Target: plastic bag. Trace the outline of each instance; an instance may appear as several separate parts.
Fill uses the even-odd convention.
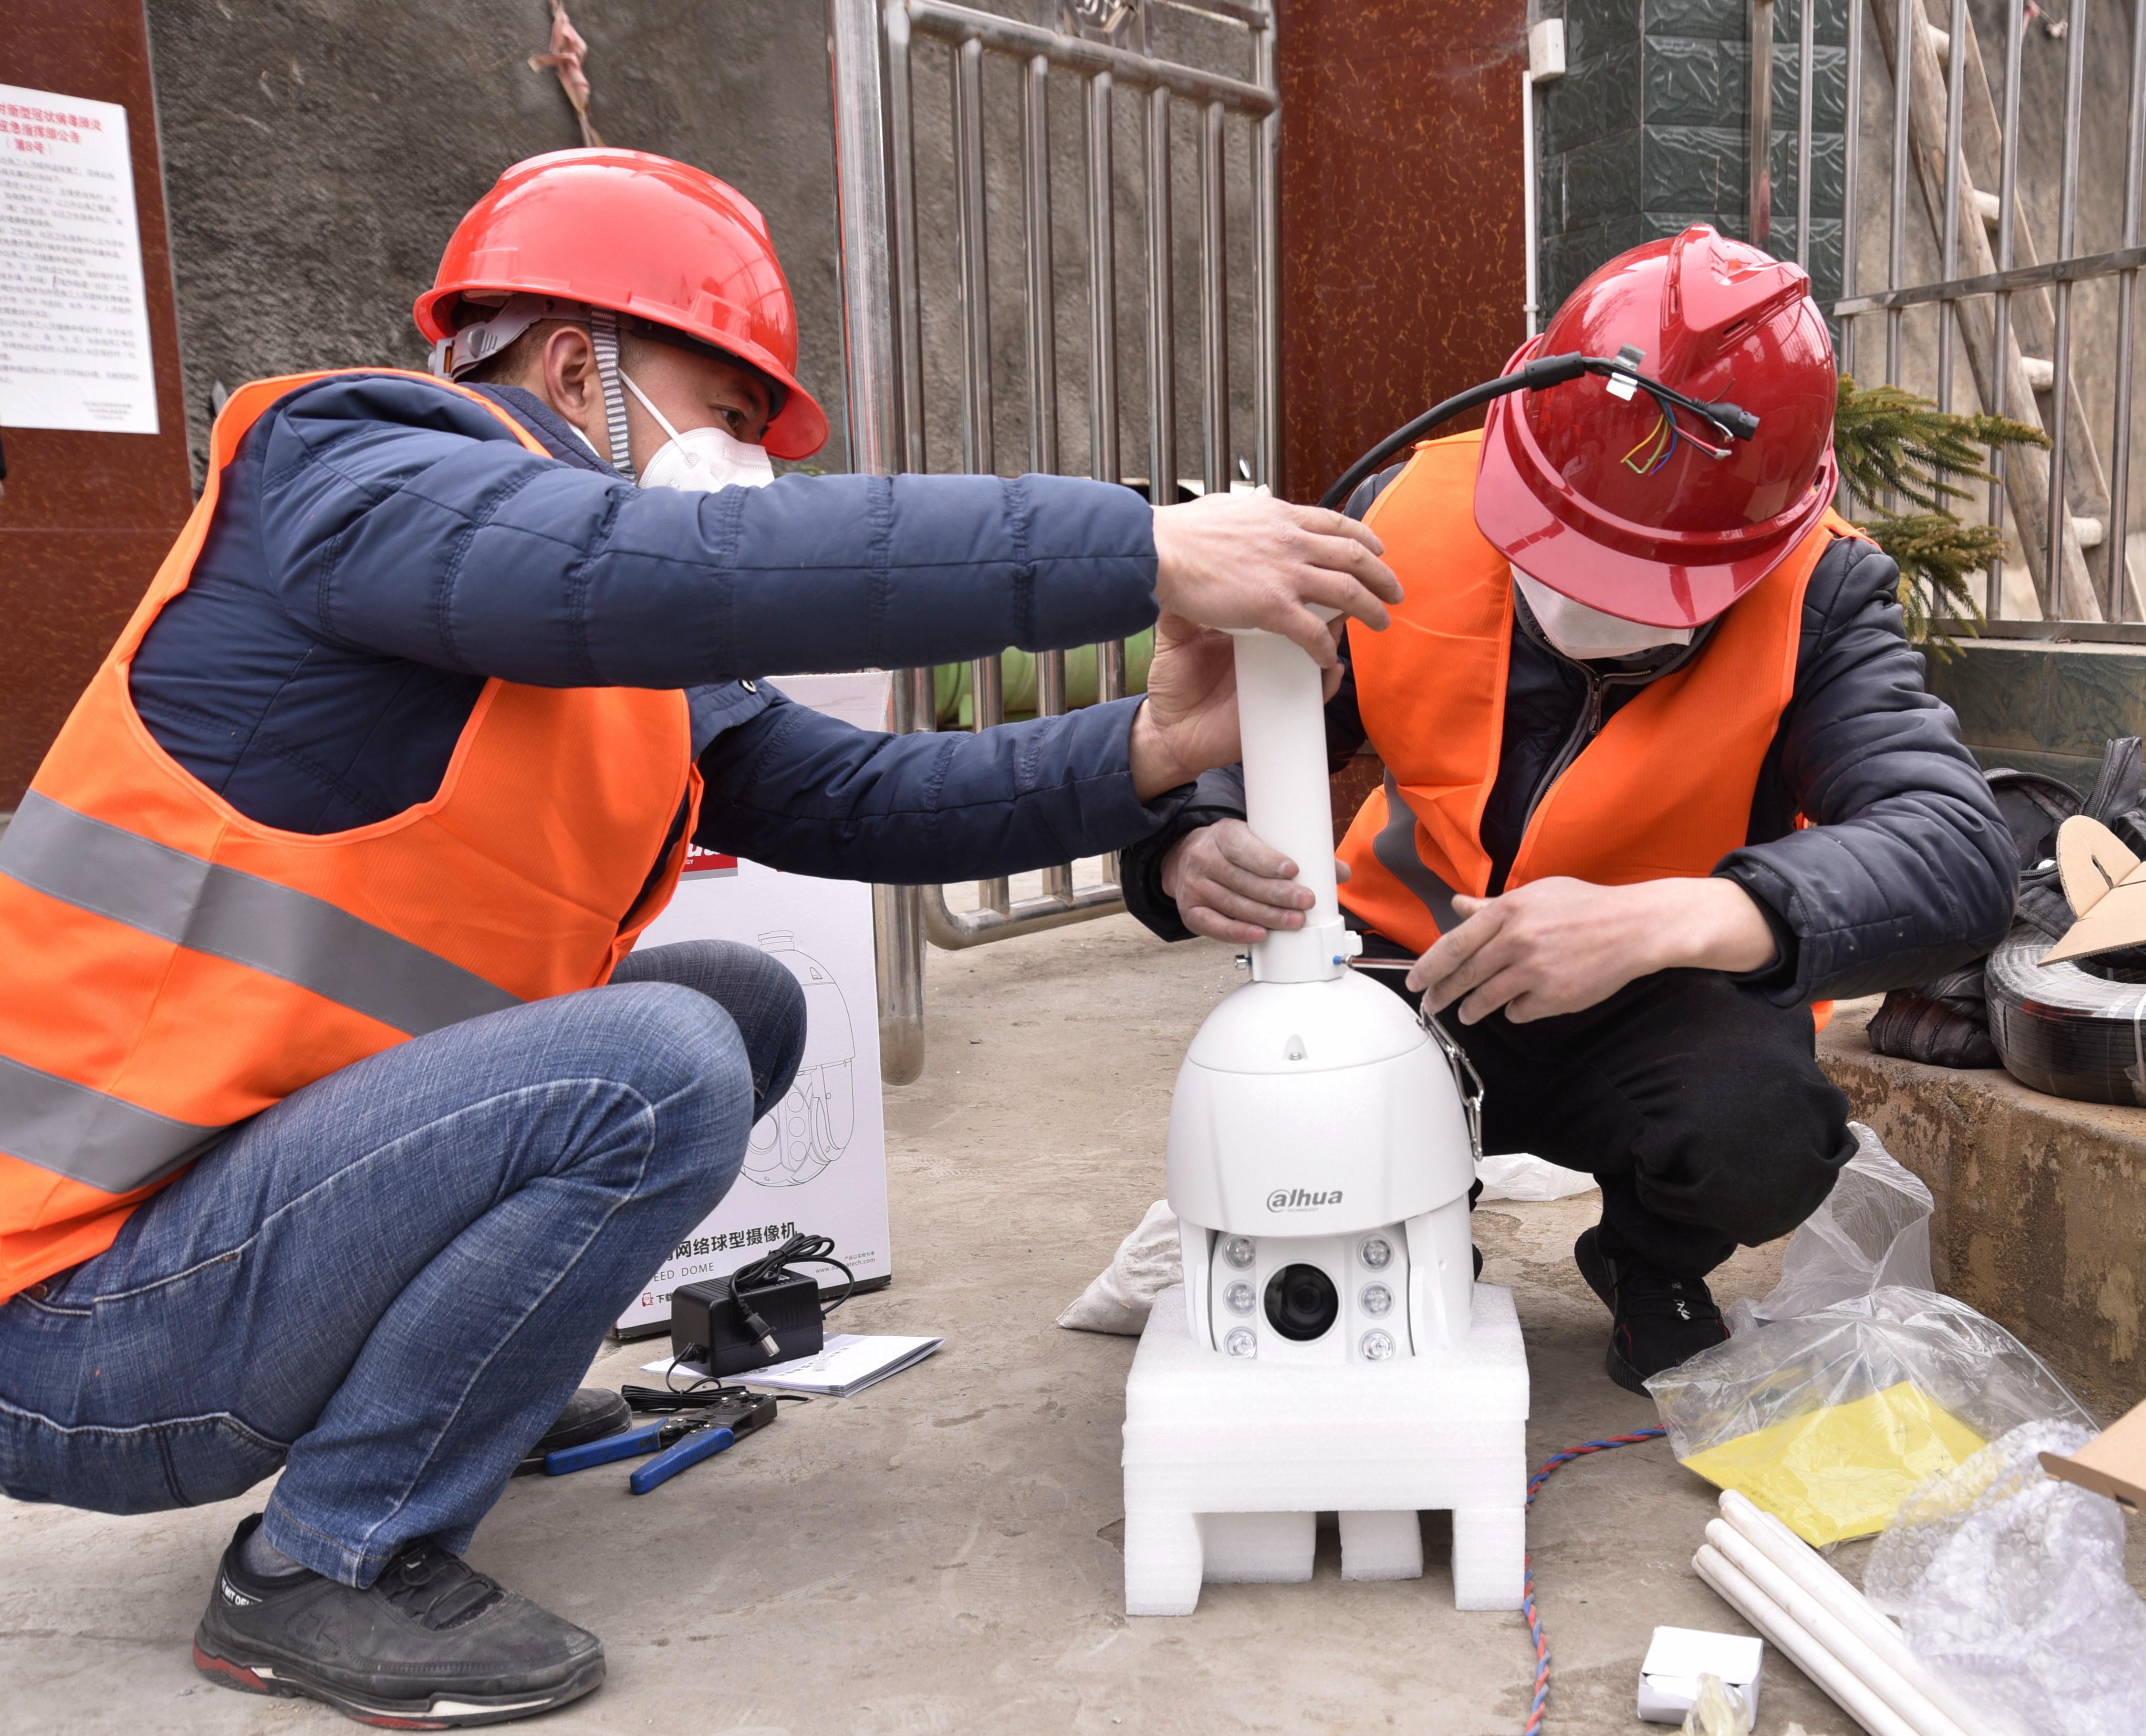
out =
[[[1781,1279],[1772,1291],[1756,1303],[1739,1299],[1725,1312],[1732,1334],[1744,1334],[1765,1322],[1796,1318],[1890,1285],[1934,1292],[1929,1230],[1934,1200],[1927,1185],[1889,1155],[1868,1125],[1849,1123],[1858,1146],[1824,1204],[1791,1235],[1784,1252]]]
[[[1819,1548],[1882,1530],[1918,1482],[1961,1464],[1991,1440],[2024,1423],[2053,1418],[2091,1427],[2094,1419],[2032,1351],[1966,1304],[1927,1290],[1889,1285],[1799,1318],[1780,1319],[1741,1334],[1647,1381],[1678,1459],[1718,1486],[1737,1489]]]
[[[1153,1203],[1135,1230],[1123,1240],[1108,1267],[1057,1318],[1056,1324],[1066,1329],[1137,1336],[1143,1331],[1155,1297],[1166,1288],[1182,1281],[1179,1222],[1165,1200]]]
[[[1483,1185],[1477,1203],[1501,1200],[1541,1202],[1559,1200],[1592,1190],[1598,1185],[1593,1175],[1560,1166],[1529,1153],[1485,1155],[1477,1163],[1476,1175]]]
[[[1680,1736],[1744,1736],[1753,1728],[1739,1694],[1714,1674],[1702,1674],[1699,1679],[1699,1693],[1681,1725]]]
[[[2027,1423],[1911,1493],[1873,1550],[1864,1573],[1864,1592],[1874,1605],[1899,1618],[1907,1641],[1919,1659],[1970,1697],[1993,1703],[2039,1736],[2132,1736],[2146,1727],[2146,1608],[2124,1576],[2125,1518],[2114,1502],[2044,1474],[2038,1454],[2074,1452],[2094,1432],[2072,1421]]]

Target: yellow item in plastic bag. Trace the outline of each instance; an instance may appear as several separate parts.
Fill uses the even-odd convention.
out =
[[[1848,1404],[1820,1407],[1703,1449],[1681,1462],[1717,1487],[1739,1491],[1816,1547],[1883,1531],[1910,1489],[1926,1476],[1955,1466],[1986,1444],[1983,1439],[1910,1381],[1904,1380]]]

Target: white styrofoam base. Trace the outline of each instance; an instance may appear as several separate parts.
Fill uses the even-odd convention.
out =
[[[1318,1512],[1339,1513],[1345,1579],[1411,1579],[1422,1574],[1419,1511],[1451,1511],[1455,1606],[1465,1609],[1515,1609],[1522,1601],[1528,1370],[1510,1290],[1479,1284],[1473,1290],[1471,1329],[1462,1344],[1383,1364],[1283,1365],[1228,1357],[1196,1342],[1187,1329],[1181,1287],[1158,1297],[1129,1373],[1124,1438],[1126,1606],[1128,1614],[1190,1614],[1203,1583],[1304,1582],[1311,1578]]]

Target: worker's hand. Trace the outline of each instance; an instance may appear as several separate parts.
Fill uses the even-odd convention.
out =
[[[1130,741],[1131,766],[1136,791],[1143,802],[1195,777],[1203,771],[1235,762],[1240,755],[1233,643],[1228,633],[1203,627],[1179,615],[1165,613],[1158,622],[1145,702],[1135,717]],[[1345,673],[1339,662],[1322,671],[1325,697],[1331,699]],[[1326,631],[1337,644],[1342,622],[1339,617]]]
[[[1270,930],[1300,928],[1315,900],[1312,893],[1296,881],[1297,865],[1260,841],[1245,821],[1230,818],[1187,833],[1165,854],[1161,875],[1163,891],[1176,903],[1181,920],[1196,934],[1242,945],[1260,941]],[[1337,878],[1345,882],[1350,874],[1345,864],[1336,862]]]
[[[1558,876],[1530,883],[1494,899],[1455,896],[1453,907],[1464,920],[1420,957],[1405,978],[1410,990],[1421,990],[1434,1014],[1458,1001],[1460,1022],[1472,1025],[1501,1009],[1515,1023],[1575,1012],[1598,1004],[1639,976],[1671,968],[1701,968],[1740,973],[1764,969],[1778,953],[1772,929],[1754,900],[1734,881],[1721,878],[1661,880],[1614,887]]]
[[[1156,598],[1162,608],[1214,628],[1263,628],[1295,641],[1326,669],[1337,661],[1334,639],[1311,606],[1323,606],[1381,631],[1390,623],[1386,605],[1401,601],[1400,586],[1380,558],[1384,546],[1367,527],[1335,511],[1298,506],[1259,493],[1212,494],[1194,501],[1154,509],[1154,533],[1157,553]]]
[[[1134,716],[1129,747],[1135,792],[1143,802],[1197,777],[1205,770],[1234,762],[1240,756],[1233,645],[1228,634],[1166,611],[1158,621],[1145,700]]]

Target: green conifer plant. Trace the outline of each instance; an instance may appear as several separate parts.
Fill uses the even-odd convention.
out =
[[[1866,516],[1855,521],[1900,569],[1899,595],[1909,638],[1942,657],[1952,655],[1954,641],[1936,621],[1947,616],[1979,625],[1983,616],[1969,577],[2008,550],[2008,540],[1996,526],[1963,523],[1949,504],[1973,497],[1964,483],[1993,481],[1984,464],[1989,451],[2003,445],[2049,446],[2048,436],[2036,426],[1993,415],[1949,413],[1913,392],[1894,386],[1859,387],[1852,377],[1842,374],[1838,383],[1834,443],[1843,479]],[[1880,502],[1895,498],[1909,510],[1889,511]]]

